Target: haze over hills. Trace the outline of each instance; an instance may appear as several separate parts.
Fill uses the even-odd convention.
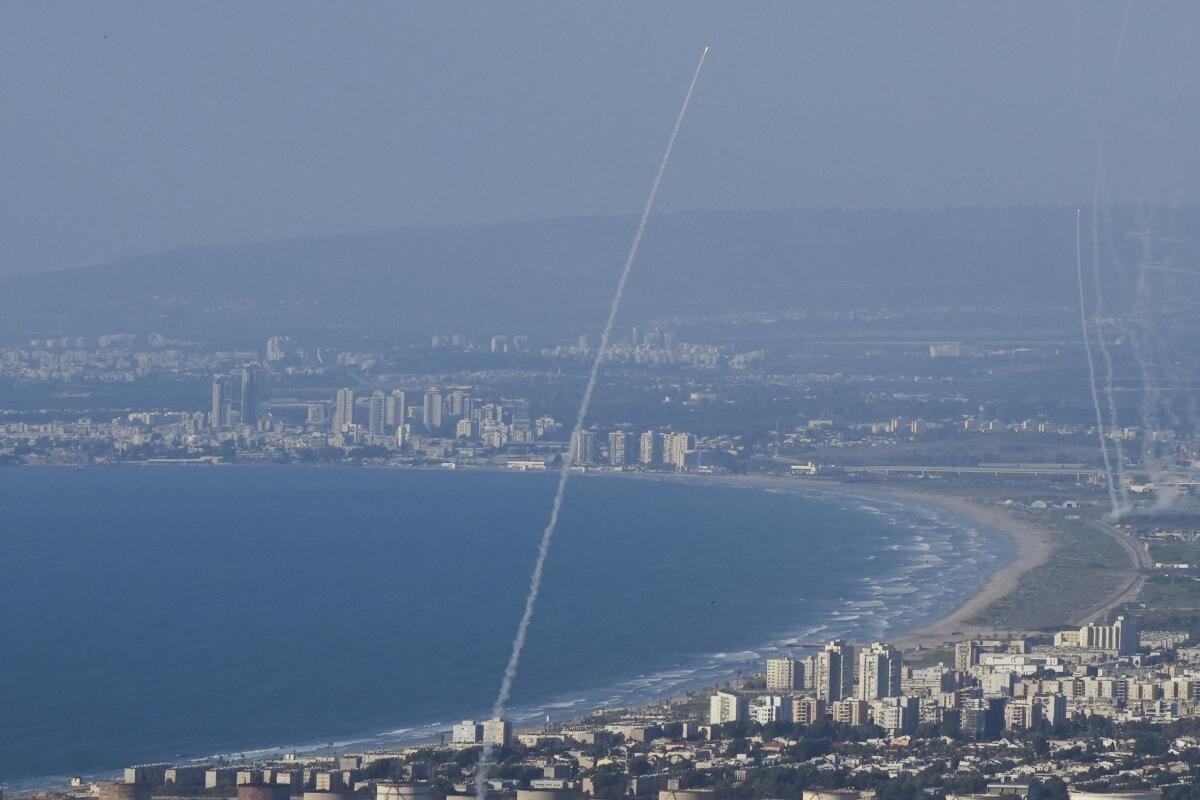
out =
[[[439,331],[483,335],[499,332],[565,337],[598,330],[636,222],[632,217],[605,217],[491,226],[423,228],[188,250],[0,280],[0,336],[9,341],[41,336],[149,332],[235,344],[228,331],[249,342],[273,333],[340,332],[350,336],[382,332],[419,339]],[[818,310],[915,306],[1044,308],[1071,307],[1077,303],[1074,264],[1074,209],[992,209],[988,210],[689,213],[653,217],[627,292],[622,317],[635,320],[804,308]],[[1101,260],[1109,302],[1119,305],[1128,291],[1140,245],[1130,232],[1144,224],[1133,210],[1109,210],[1102,233]],[[1196,229],[1197,211],[1174,211],[1171,227],[1176,233]],[[1085,263],[1090,271],[1090,230],[1085,228]],[[1173,248],[1195,248],[1182,240]]]

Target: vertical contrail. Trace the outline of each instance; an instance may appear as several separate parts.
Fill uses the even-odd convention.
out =
[[[1105,428],[1096,381],[1096,372],[1091,347],[1085,301],[1081,243],[1081,210],[1077,208],[1076,221],[1076,262],[1081,325],[1088,369],[1091,394],[1099,436],[1100,447],[1105,471],[1106,483],[1110,501],[1110,506],[1113,514],[1117,513],[1118,503],[1113,481],[1112,470],[1108,452],[1105,434]]]
[[[545,563],[557,524],[574,458],[573,445],[584,425],[602,361],[607,349],[614,323],[631,270],[673,148],[709,49],[706,45],[696,67],[658,168],[616,287],[605,325],[592,364],[567,450],[560,467],[557,486],[549,518],[539,544],[522,615],[515,634],[509,659],[505,668],[492,713],[494,718],[503,716],[511,691],[540,589]],[[476,796],[481,800],[486,796],[486,784],[493,761],[492,745],[484,743],[475,777]]]
[[[1099,260],[1100,239],[1099,234],[1101,199],[1101,188],[1103,177],[1103,138],[1097,137],[1097,164],[1092,227],[1092,260],[1095,303],[1093,317],[1099,347],[1105,367],[1105,393],[1109,415],[1109,431],[1113,438],[1114,454],[1114,491],[1119,504],[1113,508],[1112,515],[1119,516],[1128,505],[1124,474],[1124,455],[1121,435],[1118,431],[1118,414],[1114,391],[1114,372],[1112,359],[1100,321],[1100,316],[1103,305]]]

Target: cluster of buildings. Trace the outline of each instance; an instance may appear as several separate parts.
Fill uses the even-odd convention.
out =
[[[645,431],[637,435],[627,430],[615,430],[604,436],[594,428],[582,430],[573,435],[571,445],[573,463],[582,466],[606,464],[616,468],[638,465],[645,467],[665,467],[683,471],[695,471],[702,467],[702,451],[697,446],[697,437],[692,433],[667,431]]]
[[[1185,648],[1186,633],[1157,631],[1140,634],[1132,617],[1118,616],[1115,620],[1057,632],[1049,643],[1038,644],[1027,640],[972,640],[956,643],[954,666],[938,664],[919,667],[905,665],[900,650],[883,642],[860,648],[834,640],[806,658],[780,658],[767,661],[764,690],[717,690],[710,698],[709,724],[787,722],[808,726],[821,719],[852,725],[874,724],[892,735],[913,734],[922,723],[975,740],[995,738],[1005,731],[1053,728],[1069,720],[1100,716],[1119,722],[1145,721],[1159,723],[1200,716],[1200,648]]]
[[[439,334],[419,344],[360,352],[298,343],[286,336],[270,336],[257,351],[223,351],[158,335],[108,334],[98,337],[58,336],[0,349],[0,377],[11,378],[19,393],[27,382],[47,384],[43,406],[0,409],[0,460],[63,462],[131,458],[211,458],[218,447],[228,459],[231,447],[243,460],[305,458],[321,450],[320,460],[338,459],[328,448],[383,447],[391,456],[472,463],[478,459],[515,458],[536,468],[570,447],[579,465],[695,471],[766,468],[791,459],[837,471],[838,466],[873,469],[875,454],[900,445],[931,444],[916,464],[889,468],[924,475],[940,469],[936,442],[979,434],[1020,437],[1019,448],[1036,441],[1051,449],[1073,439],[1091,442],[1089,424],[1036,418],[1000,420],[944,373],[947,359],[964,351],[956,343],[935,346],[935,374],[920,373],[931,361],[912,361],[913,375],[744,369],[765,361],[764,351],[685,342],[673,330],[635,330],[612,341],[606,356],[619,378],[662,397],[654,430],[629,430],[620,419],[602,419],[570,443],[563,442],[564,404],[538,395],[546,376],[556,376],[562,360],[593,356],[595,344],[582,337],[573,344],[533,351],[525,335],[498,334],[477,342],[462,334]],[[1144,440],[1190,487],[1200,466],[1200,444],[1176,432],[1121,428],[1106,435]],[[1095,480],[1096,465],[1051,464],[1065,480]],[[180,405],[177,385],[198,382],[209,389],[189,389],[190,402]],[[747,435],[768,409],[775,428]],[[317,386],[346,386],[332,397],[312,398]],[[458,354],[521,354],[520,359],[465,358]],[[855,417],[832,417],[831,409],[859,408]],[[160,423],[149,427],[133,421],[132,415],[155,417]],[[519,399],[479,402],[479,395],[503,398],[518,394]],[[1145,480],[1129,491],[1152,490]],[[91,387],[86,393],[73,392],[76,383]],[[111,384],[136,383],[137,391]]]
[[[305,425],[313,430],[330,430],[333,445],[371,444],[399,448],[411,445],[412,449],[419,449],[421,441],[434,439],[470,442],[496,450],[508,444],[532,444],[559,430],[560,424],[548,415],[533,417],[528,400],[521,399],[481,402],[473,396],[471,387],[430,387],[417,394],[398,389],[389,391],[375,390],[365,397],[357,397],[354,388],[339,389],[331,408],[321,404],[308,404]]]
[[[339,390],[334,403],[306,405],[303,423],[286,422],[257,403],[256,369],[250,368],[214,379],[212,409],[207,412],[134,412],[106,421],[80,420],[33,423],[19,422],[0,424],[0,450],[40,448],[47,453],[62,453],[61,461],[87,460],[220,461],[234,455],[244,462],[330,449],[346,452],[370,445],[405,463],[432,459],[438,463],[491,464],[518,469],[544,469],[569,446],[576,464],[582,467],[638,468],[707,471],[695,434],[649,431],[637,435],[621,430],[603,436],[595,430],[584,430],[568,444],[562,440],[562,424],[547,414],[531,418],[524,400],[476,404],[464,390],[429,390],[418,396],[422,403],[407,404],[405,391],[375,392],[359,403],[352,389]]]
[[[1035,800],[1046,781],[1062,780],[1073,800],[1111,799],[1110,787],[1137,787],[1137,794],[1115,794],[1124,800],[1160,798],[1163,787],[1190,783],[1200,778],[1200,739],[1186,735],[1167,742],[1164,748],[1141,748],[1119,733],[1121,724],[1165,723],[1200,714],[1200,647],[1187,647],[1188,635],[1172,631],[1140,631],[1132,617],[1122,616],[1061,631],[1041,642],[1022,639],[966,640],[953,644],[953,663],[907,664],[900,649],[883,641],[861,646],[831,640],[806,657],[769,658],[764,672],[734,689],[718,689],[707,698],[707,720],[692,697],[664,701],[639,709],[598,712],[579,720],[518,732],[503,718],[461,721],[435,742],[351,755],[290,756],[239,763],[158,764],[129,767],[120,780],[77,788],[102,800],[148,800],[153,792],[236,792],[238,800],[346,800],[367,795],[379,800],[463,800],[473,795],[478,748],[491,747],[505,766],[486,780],[489,800],[573,800],[626,797],[666,800],[715,800],[723,795],[712,787],[782,785],[804,789],[760,796],[834,800],[869,800],[881,782],[937,778],[948,800]],[[1096,734],[1079,722],[1099,714],[1110,726]],[[970,792],[948,787],[973,783],[981,787]],[[1042,737],[1038,748],[1027,745],[1034,733]],[[843,740],[836,731],[861,731]]]
[[[498,334],[491,336],[486,342],[481,344],[471,341],[465,334],[434,334],[430,342],[433,348],[451,348],[471,352],[511,353],[526,354],[530,352],[529,337],[523,334],[510,335]]]
[[[872,446],[935,433],[944,436],[960,433],[1041,435],[1054,438],[1095,436],[1094,427],[1084,424],[1029,418],[1011,420],[967,414],[933,420],[920,417],[893,416],[883,419],[854,420],[826,418],[813,418],[780,435],[780,445],[791,446],[819,443],[837,443]],[[1127,426],[1104,431],[1108,439],[1135,440],[1144,434],[1140,428]],[[1157,444],[1173,443],[1180,439],[1176,432],[1168,430],[1144,431],[1149,442]]]
[[[145,338],[144,347],[139,348],[140,339],[131,334],[111,334],[95,338],[83,337],[62,337],[33,340],[26,346],[0,348],[0,374],[24,382],[83,382],[100,384],[129,383],[143,379],[212,371],[223,354],[201,352],[197,350],[176,348],[166,337],[155,334]]]
[[[480,722],[473,720],[465,720],[454,725],[452,729],[452,743],[456,745],[488,745],[494,747],[507,747],[513,742],[513,729],[510,720],[494,717]]]
[[[877,642],[861,649],[835,639],[811,656],[801,659],[787,657],[767,660],[765,691],[756,693],[740,691],[718,691],[710,697],[709,724],[716,726],[731,723],[750,722],[762,725],[781,722],[809,725],[826,718],[850,725],[875,724],[893,733],[913,732],[920,721],[921,698],[956,688],[948,672],[939,667],[916,671],[904,668],[901,651],[888,643]]]
[[[74,778],[71,784],[102,800],[147,800],[164,792],[175,795],[181,792],[204,793],[225,796],[235,792],[237,800],[289,800],[292,796],[309,800],[350,800],[366,790],[380,800],[434,800],[429,783],[369,780],[367,776],[371,764],[393,756],[379,754],[299,757],[292,753],[280,759],[231,765],[157,763],[126,767],[120,779],[87,785],[81,778]]]
[[[739,370],[763,355],[761,351],[750,353],[736,353],[731,348],[722,346],[694,344],[681,341],[675,333],[662,331],[657,328],[644,332],[634,325],[628,337],[618,336],[610,342],[605,354],[605,361],[612,363],[645,366],[684,366],[703,369],[712,369],[725,365]],[[570,345],[558,346],[543,351],[544,355],[553,358],[579,359],[594,357],[594,351],[586,334]]]

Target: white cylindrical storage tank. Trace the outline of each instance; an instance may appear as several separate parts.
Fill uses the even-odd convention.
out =
[[[518,789],[516,797],[516,800],[578,800],[581,796],[577,790],[571,789]]]
[[[802,791],[803,800],[858,800],[860,793],[858,790],[848,789],[829,789],[807,790]]]
[[[660,790],[658,794],[659,800],[712,800],[713,791],[711,789],[699,788],[692,789]]]
[[[122,781],[113,781],[99,783],[99,800],[150,800],[152,790],[148,784]]]
[[[379,782],[375,788],[375,794],[376,800],[432,800],[433,794],[431,784],[424,783]]]

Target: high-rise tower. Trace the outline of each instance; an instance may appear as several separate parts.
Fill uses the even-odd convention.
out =
[[[246,366],[241,371],[240,402],[239,408],[242,424],[253,426],[257,425],[259,419],[258,410],[258,392],[257,373],[254,367]]]
[[[346,426],[354,423],[354,391],[350,388],[344,388],[337,391],[333,424],[333,432],[340,432]]]

